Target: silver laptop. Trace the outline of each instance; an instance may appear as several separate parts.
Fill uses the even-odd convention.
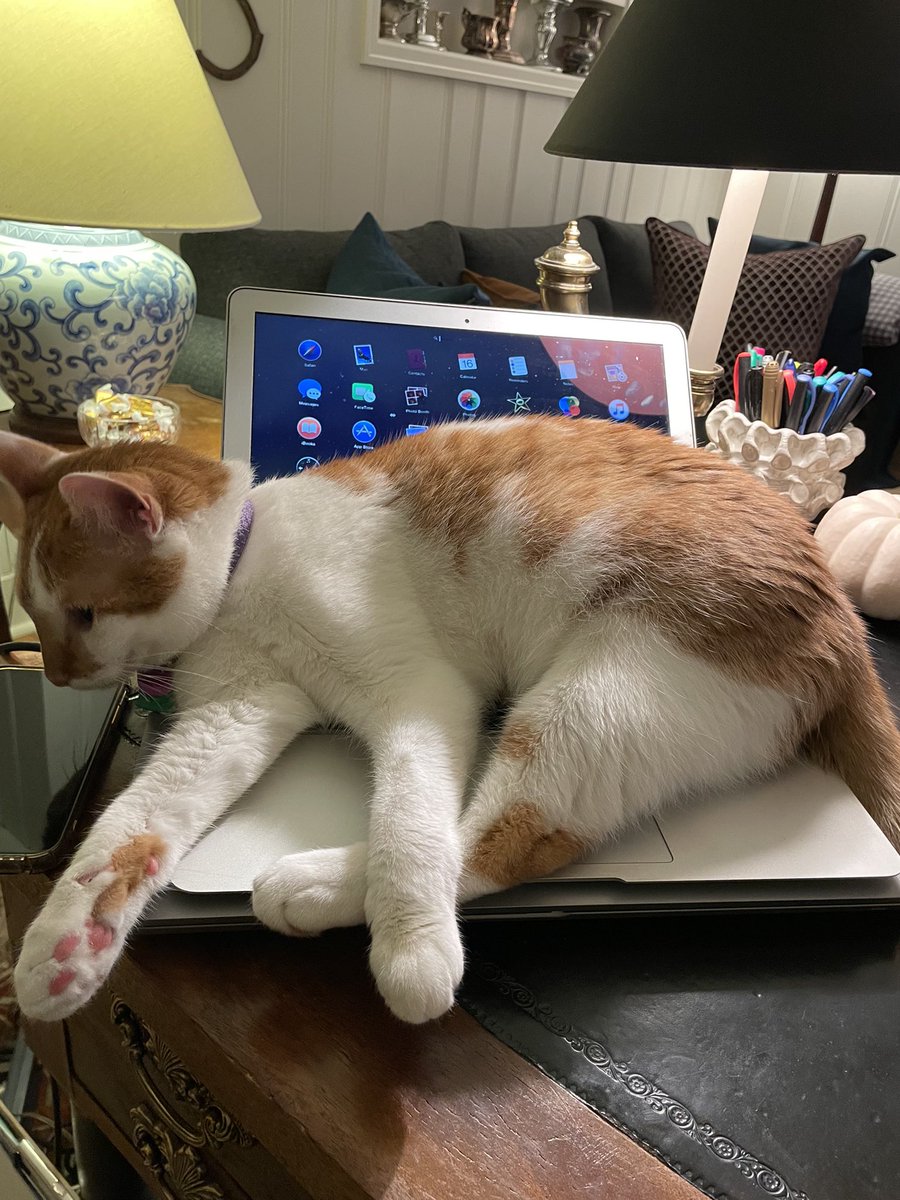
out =
[[[240,289],[229,303],[224,433],[225,454],[252,461],[260,478],[309,470],[335,456],[361,454],[394,437],[415,436],[441,420],[471,421],[506,413],[555,412],[574,420],[625,420],[652,427],[684,443],[694,442],[685,339],[680,329],[664,323]],[[842,780],[799,762],[776,777],[720,794],[690,797],[552,877],[475,901],[464,910],[471,917],[767,907],[891,904],[900,898],[900,858]],[[235,926],[251,921],[249,893],[253,877],[283,854],[365,840],[369,774],[364,750],[340,733],[316,732],[300,736],[258,783],[184,859],[149,919],[149,925]]]

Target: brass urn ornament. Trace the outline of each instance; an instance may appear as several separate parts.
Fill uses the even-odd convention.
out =
[[[576,220],[571,220],[566,227],[562,243],[550,248],[540,257],[534,260],[538,270],[537,284],[540,294],[542,307],[547,311],[588,314],[588,294],[592,287],[591,276],[600,270],[588,251],[580,245],[580,233]]]

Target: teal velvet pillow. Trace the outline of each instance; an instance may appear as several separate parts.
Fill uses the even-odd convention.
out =
[[[410,268],[393,248],[373,215],[367,212],[349,237],[334,262],[326,285],[326,293],[469,305],[491,305],[488,297],[474,284],[441,287],[428,284]]]

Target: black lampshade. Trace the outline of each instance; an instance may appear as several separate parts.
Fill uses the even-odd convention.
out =
[[[596,160],[712,167],[826,172],[900,173],[900,0],[635,0],[544,148],[552,154]]]

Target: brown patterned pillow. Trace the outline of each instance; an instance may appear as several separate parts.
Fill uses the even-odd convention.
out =
[[[540,308],[540,296],[538,292],[505,280],[481,274],[466,269],[461,272],[460,283],[473,283],[486,294],[494,306],[521,309]]]
[[[771,353],[790,348],[796,360],[812,362],[816,358],[843,271],[860,251],[866,239],[861,234],[827,245],[747,256],[717,359],[726,371],[723,394],[728,394],[731,371],[736,355],[750,343],[763,346]],[[646,221],[653,267],[656,316],[689,329],[710,253],[710,246],[653,217]]]

